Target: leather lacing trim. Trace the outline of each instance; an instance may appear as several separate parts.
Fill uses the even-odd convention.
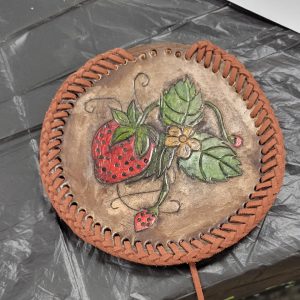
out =
[[[117,234],[113,235],[110,229],[104,228],[83,210],[79,208],[63,175],[63,168],[60,157],[60,148],[63,141],[63,131],[65,123],[76,101],[88,88],[93,86],[95,82],[117,70],[119,66],[136,61],[135,57],[124,49],[115,49],[91,59],[75,73],[68,77],[57,92],[47,112],[43,125],[40,146],[40,166],[42,180],[49,197],[55,209],[59,215],[77,235],[87,242],[113,255],[139,263],[153,265],[169,265],[185,263],[192,263],[209,257],[236,243],[243,237],[249,233],[264,216],[271,206],[282,183],[284,172],[284,164],[285,154],[281,130],[267,99],[252,76],[240,62],[233,56],[207,41],[201,41],[192,45],[185,53],[185,59],[189,60],[194,59],[215,73],[219,71],[246,103],[247,108],[251,111],[251,116],[254,120],[262,150],[261,163],[261,177],[253,192],[243,206],[224,223],[204,234],[200,238],[189,241],[171,242],[166,246],[149,243],[136,242],[133,246],[128,240],[122,238]],[[182,56],[177,50],[176,57]]]

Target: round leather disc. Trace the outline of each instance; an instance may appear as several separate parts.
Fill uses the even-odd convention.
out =
[[[68,78],[56,95],[45,118],[41,143],[41,167],[43,181],[54,206],[60,215],[79,236],[98,247],[114,255],[145,264],[174,264],[199,260],[210,256],[235,243],[257,224],[272,204],[281,184],[284,166],[284,153],[281,133],[268,101],[248,71],[232,56],[208,42],[200,42],[193,45],[169,44],[142,45],[128,50],[116,49],[96,57]]]

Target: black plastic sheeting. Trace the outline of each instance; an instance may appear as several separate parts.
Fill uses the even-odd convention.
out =
[[[25,299],[135,299],[139,300],[160,299],[195,299],[194,289],[187,266],[160,268],[141,266],[112,257],[84,243],[71,232],[63,222],[58,219],[43,191],[39,175],[38,148],[41,123],[51,99],[64,78],[83,64],[87,59],[114,47],[130,47],[140,43],[167,41],[190,43],[202,39],[208,39],[237,56],[255,76],[270,100],[283,130],[287,153],[287,167],[283,186],[274,205],[261,225],[240,243],[214,258],[198,264],[203,285],[208,291],[228,280],[235,280],[237,288],[241,277],[249,272],[263,278],[264,270],[291,257],[299,256],[300,242],[300,41],[300,35],[228,4],[224,1],[210,0],[187,1],[165,0],[121,0],[117,1],[33,0],[21,1],[0,1],[0,300]],[[220,287],[210,299],[220,299],[231,296],[230,291],[225,293]],[[250,285],[244,295],[252,294]]]

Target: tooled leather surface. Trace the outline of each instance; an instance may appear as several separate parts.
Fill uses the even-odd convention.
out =
[[[255,125],[245,104],[240,97],[222,76],[220,72],[213,73],[210,68],[205,68],[194,60],[187,61],[183,55],[178,55],[187,49],[186,45],[168,44],[173,54],[166,53],[166,44],[160,44],[139,46],[129,52],[136,57],[146,54],[143,58],[119,67],[117,71],[97,82],[76,100],[76,104],[64,128],[64,140],[60,154],[63,165],[63,174],[66,178],[79,208],[88,212],[95,221],[110,229],[114,233],[125,237],[132,243],[137,240],[143,242],[148,241],[166,246],[170,240],[175,242],[197,238],[211,228],[224,221],[224,218],[236,211],[248,198],[260,176],[261,147],[258,142]],[[170,178],[170,189],[167,199],[161,206],[158,221],[148,230],[136,232],[134,228],[134,218],[136,211],[154,204],[160,191],[161,178],[153,181],[153,177],[129,183],[110,184],[97,182],[94,173],[94,163],[90,153],[93,138],[99,127],[112,119],[111,108],[125,110],[134,97],[137,105],[143,109],[152,102],[160,98],[162,89],[168,88],[168,83],[187,76],[193,80],[201,93],[203,101],[209,100],[219,107],[222,113],[227,131],[233,134],[241,135],[245,141],[243,146],[236,150],[242,166],[243,174],[222,183],[207,183],[192,179],[178,169],[174,163],[168,171]],[[205,108],[203,121],[196,127],[196,131],[210,133],[218,137],[220,134],[215,115],[210,109]],[[158,108],[148,116],[147,121],[158,130],[162,130]],[[78,149],[84,154],[78,161]]]
[[[93,86],[96,81],[121,65],[136,59],[130,52],[122,49],[116,49],[97,56],[89,61],[75,73],[68,77],[58,91],[51,104],[44,120],[40,146],[40,163],[42,180],[49,197],[58,214],[72,229],[79,236],[87,242],[113,255],[139,263],[155,265],[170,265],[198,261],[211,256],[234,244],[251,231],[264,216],[272,204],[280,188],[283,179],[285,154],[282,134],[277,121],[267,99],[252,76],[238,60],[221,49],[207,41],[201,41],[194,44],[183,53],[187,60],[194,59],[199,63],[203,62],[205,67],[211,67],[212,72],[221,72],[222,76],[228,80],[228,84],[234,87],[237,93],[241,95],[251,113],[262,147],[261,172],[261,177],[249,199],[242,208],[241,208],[224,223],[204,234],[199,238],[191,241],[185,240],[177,243],[171,242],[166,246],[137,242],[133,245],[127,240],[118,235],[113,235],[109,229],[102,230],[101,224],[95,223],[92,217],[88,217],[88,212],[78,209],[77,203],[73,203],[73,196],[62,175],[63,171],[60,155],[64,126],[75,103],[79,96],[84,93],[86,88]]]

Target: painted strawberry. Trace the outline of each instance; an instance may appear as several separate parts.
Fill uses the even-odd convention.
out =
[[[134,223],[135,231],[137,232],[142,231],[147,229],[153,225],[157,218],[157,216],[150,211],[147,210],[147,209],[143,209],[137,213],[134,218]]]
[[[92,144],[92,155],[94,162],[95,177],[101,182],[112,184],[126,180],[135,176],[141,173],[149,166],[152,156],[153,151],[156,145],[153,137],[156,133],[152,127],[143,123],[144,115],[137,108],[133,100],[127,109],[127,114],[119,110],[112,109],[112,114],[114,119],[106,123],[100,127],[94,137]]]

